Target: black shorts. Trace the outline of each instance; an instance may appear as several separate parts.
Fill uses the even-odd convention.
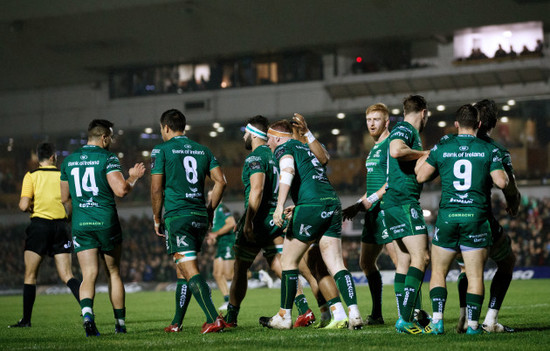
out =
[[[32,251],[42,256],[47,254],[52,257],[57,254],[66,253],[71,253],[73,248],[73,243],[70,235],[69,226],[66,220],[51,220],[35,217],[31,219],[31,224],[27,227],[26,232],[25,250]]]

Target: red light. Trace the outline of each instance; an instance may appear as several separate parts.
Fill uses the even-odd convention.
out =
[[[362,61],[362,57],[356,57],[356,61],[357,63],[361,63]]]

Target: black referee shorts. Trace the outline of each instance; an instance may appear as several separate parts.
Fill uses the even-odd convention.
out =
[[[64,253],[71,253],[73,248],[72,239],[70,233],[69,226],[65,219],[51,220],[35,217],[31,219],[31,224],[27,227],[26,232],[25,250],[32,251],[42,256],[47,254],[51,257],[57,254]]]

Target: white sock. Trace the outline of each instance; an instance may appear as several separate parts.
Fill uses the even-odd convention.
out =
[[[484,321],[483,324],[490,325],[494,325],[498,322],[497,321],[499,310],[489,308],[488,310]]]
[[[466,307],[460,307],[460,318],[466,317]]]
[[[123,326],[125,326],[125,320],[123,319],[115,319],[115,321],[116,325]]]
[[[280,308],[279,315],[280,316],[284,319],[291,319],[292,314],[292,310],[290,309],[284,309]]]
[[[333,318],[335,321],[339,321],[344,319],[347,318],[346,312],[345,311],[341,302],[338,302],[331,306],[331,311]]]
[[[87,314],[91,314],[93,317],[93,312],[92,308],[88,307],[84,307],[83,309],[82,307],[82,316],[85,316]]]
[[[433,312],[432,321],[434,324],[438,322],[443,319],[443,313],[439,312]]]
[[[477,330],[479,325],[479,322],[478,321],[468,320],[468,327],[472,328],[473,330]]]
[[[348,306],[348,315],[350,319],[359,318],[361,317],[360,314],[357,303],[353,305]]]

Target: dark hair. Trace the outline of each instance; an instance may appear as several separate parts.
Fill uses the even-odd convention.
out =
[[[480,101],[475,104],[475,108],[479,111],[479,116],[481,123],[478,133],[486,134],[492,129],[496,126],[497,121],[498,117],[498,109],[495,102],[493,100],[485,99]]]
[[[404,115],[406,115],[413,112],[420,112],[423,110],[428,108],[427,105],[425,98],[419,95],[410,95],[403,99],[403,105]]]
[[[477,109],[473,106],[469,104],[465,104],[459,108],[456,112],[456,120],[460,127],[468,128],[476,130],[479,124],[479,114]]]
[[[176,109],[171,109],[166,111],[161,115],[160,122],[163,127],[167,125],[171,131],[178,132],[184,132],[186,125],[186,118],[183,113]]]
[[[39,162],[49,159],[51,156],[55,154],[55,146],[51,143],[49,143],[45,142],[38,145],[36,149],[36,152],[38,159]]]
[[[90,122],[90,123],[88,127],[88,139],[96,139],[104,135],[111,135],[112,131],[111,130],[114,124],[111,122],[107,120],[101,119],[95,119]]]
[[[246,123],[250,124],[261,131],[265,133],[267,132],[269,123],[268,124],[268,120],[265,116],[257,115],[253,117],[248,119]]]
[[[284,120],[280,120],[270,125],[270,128],[277,131],[283,132],[292,133],[292,126],[289,120],[283,119]]]

